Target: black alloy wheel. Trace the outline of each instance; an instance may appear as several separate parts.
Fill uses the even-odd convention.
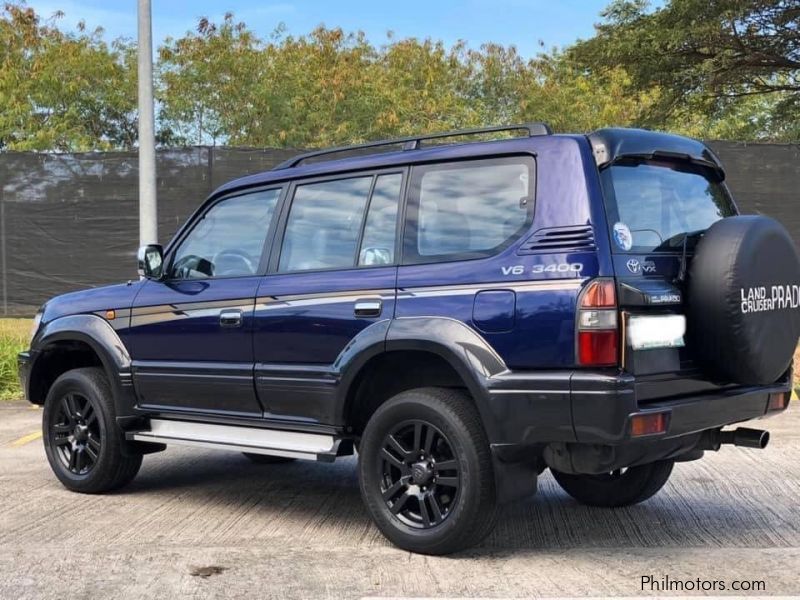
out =
[[[69,392],[61,397],[56,410],[51,413],[51,421],[49,429],[50,439],[58,457],[65,468],[75,475],[87,475],[95,466],[99,459],[102,448],[102,434],[96,408],[90,399],[76,392]]]
[[[430,423],[422,420],[412,420],[400,424],[384,437],[381,450],[380,468],[382,497],[390,511],[406,524],[415,528],[426,529],[438,526],[447,518],[457,499],[461,480],[459,468],[450,442],[442,431]]]
[[[113,391],[104,370],[98,367],[85,367],[67,371],[56,379],[48,391],[44,405],[42,425],[43,440],[47,458],[52,470],[61,483],[70,490],[82,493],[102,493],[119,489],[132,481],[142,464],[142,455],[137,446],[126,442],[124,433],[117,422]]]
[[[404,391],[382,403],[369,418],[359,442],[359,485],[366,508],[378,528],[389,540],[402,549],[426,554],[439,555],[461,551],[478,543],[492,530],[496,521],[497,498],[490,446],[475,403],[465,390],[428,387]]]

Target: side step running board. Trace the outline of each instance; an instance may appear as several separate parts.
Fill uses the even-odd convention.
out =
[[[285,457],[332,462],[337,455],[340,440],[330,435],[212,424],[173,420],[151,419],[149,430],[127,432],[126,437],[130,440],[200,447]]]

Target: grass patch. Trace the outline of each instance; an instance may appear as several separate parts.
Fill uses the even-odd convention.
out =
[[[26,348],[28,344],[32,323],[30,319],[0,319],[0,400],[8,400],[21,398],[22,392],[19,383],[17,371],[17,354]]]
[[[796,390],[800,390],[800,347],[799,345],[795,352],[794,357],[794,363],[795,367],[793,379],[793,388]]]

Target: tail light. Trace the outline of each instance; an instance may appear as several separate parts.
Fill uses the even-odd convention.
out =
[[[791,396],[791,392],[787,392],[773,393],[769,394],[768,411],[781,411],[787,409]]]
[[[615,285],[612,279],[595,279],[586,286],[579,297],[578,306],[577,337],[577,346],[578,364],[582,366],[614,366],[618,365],[619,345],[619,332]]]

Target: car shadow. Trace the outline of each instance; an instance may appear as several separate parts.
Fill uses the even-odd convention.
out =
[[[681,465],[663,491],[647,502],[631,507],[607,509],[582,506],[562,491],[548,473],[541,475],[537,495],[501,507],[496,529],[481,545],[457,556],[501,556],[534,550],[706,547],[790,547],[800,545],[800,530],[788,507],[785,513],[776,511],[776,507],[793,505],[788,502],[770,502],[770,490],[751,481],[752,490],[737,489],[722,477],[716,477],[692,465]],[[340,529],[371,531],[370,519],[362,504],[358,488],[355,458],[341,459],[330,465],[304,461],[270,465],[254,464],[241,455],[224,453],[171,451],[147,458],[138,478],[122,493],[149,496],[180,497],[182,502],[201,504],[210,497],[233,510],[247,505],[248,519],[289,519],[292,527],[315,528],[317,535],[335,537]],[[376,531],[374,539],[381,540]]]

